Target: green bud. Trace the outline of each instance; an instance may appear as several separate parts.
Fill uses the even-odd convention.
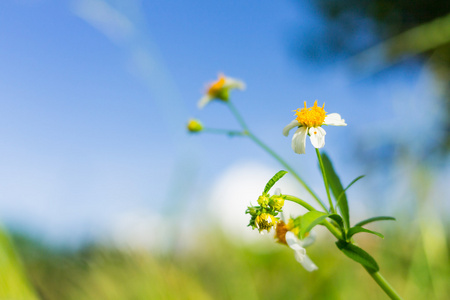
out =
[[[268,195],[267,194],[263,194],[260,196],[259,197],[257,201],[260,206],[264,208],[268,207],[269,203],[270,200]]]
[[[195,119],[190,119],[188,122],[187,127],[188,131],[193,132],[199,132],[203,130],[203,126],[201,122],[199,120]]]
[[[270,198],[269,204],[275,211],[279,211],[283,208],[285,200],[282,196],[275,195]]]

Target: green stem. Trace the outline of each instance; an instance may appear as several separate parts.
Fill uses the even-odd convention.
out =
[[[369,274],[375,281],[391,299],[400,300],[402,299],[394,289],[379,272],[374,272],[369,269],[365,267],[364,267]]]
[[[237,120],[244,130],[249,131],[248,127],[245,122],[243,118],[232,103],[231,101],[227,101],[228,106],[230,109],[232,113],[233,113]]]
[[[244,131],[239,131],[223,129],[209,128],[203,128],[202,132],[217,134],[223,134],[231,136],[243,136],[248,134]]]
[[[375,281],[391,299],[401,300],[401,298],[393,288],[379,272],[374,272],[364,266],[363,266],[369,274]],[[288,195],[282,195],[285,199],[296,203],[302,206],[311,212],[317,210],[309,204],[303,200],[294,196]],[[338,240],[342,240],[343,237],[340,231],[325,219],[322,223]]]
[[[303,200],[294,196],[288,195],[282,195],[285,199],[296,203],[304,207],[310,211],[316,211],[316,209],[309,204]],[[343,238],[342,233],[334,226],[329,222],[329,221],[325,220],[321,222],[338,240],[342,240]]]
[[[335,212],[330,194],[328,182],[325,169],[323,163],[320,153],[319,149],[317,148],[315,148],[316,152],[319,162],[323,178],[325,187],[327,194],[328,199],[330,207],[330,209],[334,214]]]
[[[293,175],[301,184],[313,197],[321,206],[325,211],[329,211],[319,198],[306,183],[289,165],[286,161],[285,161],[275,152],[265,144],[261,140],[251,133],[242,117],[239,113],[235,107],[231,102],[232,101],[227,101],[228,106],[250,139],[251,139],[258,145],[271,155]]]
[[[250,132],[249,131],[248,136],[251,139],[262,148],[271,155],[293,175],[302,185],[314,198],[321,206],[325,211],[328,211],[326,207],[323,203],[319,198],[305,182],[289,165],[286,161],[285,161],[276,153]]]

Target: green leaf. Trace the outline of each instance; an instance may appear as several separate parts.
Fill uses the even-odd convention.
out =
[[[314,227],[320,223],[328,217],[328,214],[323,212],[317,211],[311,211],[301,216],[300,223],[300,238],[303,239],[305,234],[311,230]]]
[[[344,222],[341,216],[337,214],[332,214],[328,216],[329,218],[333,220],[338,224],[341,229],[344,229]]]
[[[337,214],[332,214],[328,216],[328,217],[337,223],[340,228],[343,235],[343,237],[346,241],[346,233],[344,225],[344,222],[341,216]]]
[[[288,173],[287,171],[282,170],[278,172],[268,181],[268,182],[265,187],[264,192],[264,194],[269,192],[269,191],[277,181],[281,179],[284,175]]]
[[[379,217],[375,217],[364,220],[354,225],[357,226],[362,226],[372,222],[379,221],[387,220],[391,220],[395,221],[396,219],[394,217],[386,216],[377,216]]]
[[[375,272],[379,271],[379,267],[377,263],[374,258],[365,251],[362,249],[350,243],[345,242],[340,240],[336,242],[337,247],[347,256],[351,259],[361,264],[367,268],[371,271]]]
[[[344,223],[345,228],[349,228],[349,224],[350,224],[349,220],[350,218],[347,198],[344,189],[338,176],[335,171],[331,162],[327,154],[323,152],[321,155],[329,185],[333,194],[333,195],[336,200],[340,198],[338,205],[343,217]]]
[[[340,201],[347,190],[355,183],[359,180],[363,178],[364,177],[366,176],[364,175],[360,175],[362,176],[359,176],[352,181],[343,191],[339,196],[336,201],[337,205],[339,205]]]
[[[358,226],[355,226],[348,230],[348,232],[347,235],[349,239],[354,235],[361,232],[370,233],[378,236],[384,239],[384,235],[383,235],[380,233],[366,229],[362,227]]]

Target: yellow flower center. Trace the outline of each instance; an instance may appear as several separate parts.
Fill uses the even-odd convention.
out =
[[[294,226],[294,223],[292,219],[289,219],[288,224],[284,223],[281,219],[276,225],[275,232],[275,236],[274,236],[277,241],[277,242],[288,245],[287,244],[286,239],[286,233],[289,231],[293,232],[297,236],[299,232],[299,228]]]
[[[304,108],[299,109],[295,110],[296,119],[302,126],[311,127],[317,127],[322,125],[325,119],[326,115],[326,113],[324,109],[324,103],[322,107],[318,107],[317,104],[317,100],[316,100],[313,107],[308,108],[306,105],[306,100],[304,103]]]
[[[220,74],[218,80],[213,83],[208,87],[207,94],[213,97],[214,97],[219,94],[221,90],[222,90],[225,83],[225,76],[222,74]]]
[[[260,232],[263,230],[265,230],[270,231],[270,230],[276,223],[276,218],[270,214],[266,213],[262,213],[262,214],[256,217],[255,222]]]

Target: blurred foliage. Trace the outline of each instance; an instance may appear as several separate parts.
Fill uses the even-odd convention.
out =
[[[313,0],[312,4],[321,14],[325,20],[325,26],[300,34],[295,43],[295,51],[301,53],[316,63],[329,63],[341,59],[349,59],[345,62],[365,76],[372,75],[401,61],[404,69],[427,66],[432,70],[436,80],[436,89],[441,99],[446,115],[450,115],[450,0],[413,0]],[[446,156],[450,149],[450,134],[448,134],[431,149],[434,154]],[[450,118],[443,118],[441,126],[446,132],[450,132]]]
[[[385,295],[358,264],[348,259],[339,252],[330,238],[321,237],[318,243],[309,248],[308,253],[319,266],[319,270],[309,274],[295,261],[292,251],[286,246],[268,243],[237,246],[217,230],[199,237],[196,249],[178,249],[171,254],[162,255],[142,250],[120,250],[102,245],[88,245],[76,251],[52,249],[41,245],[30,239],[16,236],[16,243],[24,260],[29,277],[42,299],[188,299],[385,299]],[[447,299],[450,289],[447,283],[450,278],[447,247],[436,252],[446,255],[438,258],[439,264],[430,264],[419,241],[421,236],[412,236],[396,227],[397,231],[386,232],[386,243],[378,243],[376,237],[360,235],[356,240],[379,260],[382,272],[406,299]],[[442,243],[431,246],[442,247]]]
[[[17,256],[13,246],[9,238],[5,232],[0,229],[0,299],[7,300],[33,300],[38,299],[33,290],[29,284],[20,261]]]
[[[328,23],[322,36],[321,45],[329,49],[328,56],[334,53],[347,53],[354,56],[367,48],[412,29],[419,28],[425,24],[430,24],[437,20],[442,21],[431,26],[425,27],[421,37],[429,43],[435,43],[435,39],[439,39],[440,43],[430,50],[435,50],[439,49],[448,63],[450,58],[450,25],[448,19],[450,12],[450,2],[446,0],[437,0],[433,1],[423,0],[416,0],[412,1],[402,0],[316,0],[312,2],[325,17]],[[410,50],[402,46],[402,41],[398,40],[395,44],[390,45],[393,49],[389,49],[391,56],[398,56]],[[430,56],[431,52],[424,52],[423,56]],[[416,45],[423,41],[415,39]],[[412,42],[409,47],[416,47]]]

